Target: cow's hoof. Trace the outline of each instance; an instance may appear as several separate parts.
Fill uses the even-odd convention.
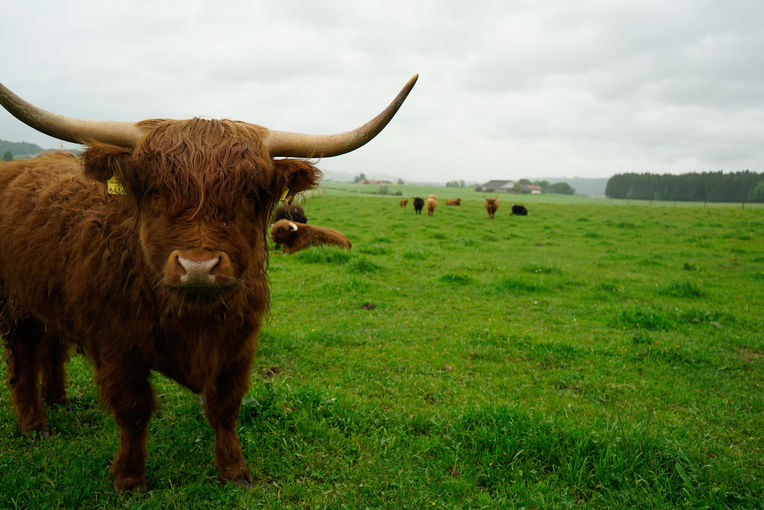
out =
[[[120,478],[115,478],[113,485],[114,490],[117,492],[138,492],[142,493],[147,491],[147,485],[145,477],[124,477]]]
[[[241,487],[247,489],[252,489],[253,487],[253,482],[250,477],[250,479],[246,479],[236,480],[232,481],[232,483],[239,487]]]
[[[248,470],[242,472],[229,478],[224,478],[223,480],[231,483],[239,487],[250,489],[253,487],[253,479],[251,475]]]
[[[26,438],[35,441],[45,439],[50,437],[50,433],[47,427],[39,426],[28,430],[22,430],[22,435]]]

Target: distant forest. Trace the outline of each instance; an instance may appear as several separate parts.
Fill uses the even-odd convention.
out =
[[[675,175],[666,174],[662,175],[645,173],[641,174],[633,173],[616,174],[608,180],[605,192],[608,198],[647,200],[728,202],[764,202],[764,173],[745,171],[732,173],[710,172]]]

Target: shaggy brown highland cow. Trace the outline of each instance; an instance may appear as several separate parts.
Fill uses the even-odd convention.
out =
[[[291,254],[307,248],[311,246],[330,245],[334,245],[339,246],[348,250],[351,249],[351,243],[345,235],[338,231],[330,228],[320,227],[298,223],[282,219],[276,222],[271,228],[270,237],[273,242],[282,245],[284,253]]]
[[[101,396],[121,429],[120,444],[111,467],[116,490],[146,490],[145,466],[148,426],[155,404],[149,373],[157,370],[203,396],[205,415],[215,435],[215,460],[221,479],[248,486],[253,482],[235,432],[241,401],[248,388],[258,329],[270,301],[266,268],[268,253],[265,235],[275,203],[317,185],[321,172],[309,162],[281,157],[316,158],[344,154],[368,142],[389,122],[415,83],[415,76],[380,115],[356,130],[334,135],[308,135],[270,130],[251,124],[226,120],[149,120],[136,123],[88,121],[52,114],[27,103],[0,84],[0,104],[25,123],[51,136],[89,146],[81,158],[60,153],[0,164],[0,329],[6,345],[10,379],[22,434],[47,437],[48,425],[40,396],[49,404],[66,402],[64,365],[74,341],[93,363]]]
[[[498,199],[494,198],[486,198],[485,207],[487,212],[490,219],[494,219],[495,212],[499,208],[499,204]]]

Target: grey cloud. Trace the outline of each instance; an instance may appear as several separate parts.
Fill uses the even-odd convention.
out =
[[[756,138],[764,119],[764,67],[757,64],[764,49],[764,33],[760,28],[764,4],[751,0],[626,1],[582,0],[578,2],[517,0],[392,2],[269,2],[227,1],[91,3],[93,2],[13,1],[4,7],[6,18],[21,21],[4,25],[0,45],[9,49],[1,80],[20,95],[48,109],[73,116],[133,120],[159,116],[181,118],[195,115],[237,118],[281,129],[321,132],[349,129],[377,113],[415,71],[422,77],[402,110],[375,142],[353,154],[321,161],[327,169],[403,176],[407,180],[442,180],[555,175],[606,176],[623,169],[674,171],[762,168],[764,147]],[[26,127],[0,111],[0,138],[31,141],[50,147],[59,143]],[[39,37],[27,37],[31,25]]]

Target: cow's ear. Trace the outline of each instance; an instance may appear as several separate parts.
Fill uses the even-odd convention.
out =
[[[298,193],[317,187],[322,176],[322,172],[311,163],[303,160],[291,159],[279,159],[274,161],[275,166],[277,173],[280,177],[279,181],[282,183],[281,192],[288,190],[286,198],[289,202]]]
[[[105,182],[112,177],[115,173],[119,176],[124,176],[127,165],[131,155],[130,149],[104,144],[93,144],[82,154],[83,167],[84,173],[87,177],[101,182]]]

